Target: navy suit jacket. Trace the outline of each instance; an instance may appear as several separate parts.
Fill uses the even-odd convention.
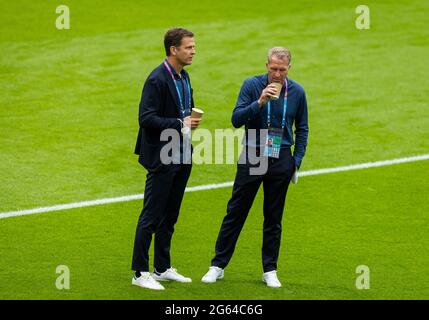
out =
[[[179,100],[175,85],[163,63],[154,69],[146,80],[143,89],[139,109],[139,130],[134,153],[139,155],[139,163],[143,165],[148,171],[157,171],[166,166],[161,163],[160,156],[160,152],[162,148],[169,141],[160,141],[160,138],[162,130],[170,128],[177,130],[180,135],[181,125],[180,120],[181,116]],[[190,82],[189,75],[184,69],[181,74]],[[193,91],[191,86],[191,108],[194,108]]]

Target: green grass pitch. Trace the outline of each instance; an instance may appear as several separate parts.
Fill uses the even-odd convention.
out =
[[[138,163],[133,151],[138,126],[137,114],[142,85],[149,72],[164,59],[163,36],[169,27],[182,26],[195,32],[198,53],[189,68],[196,104],[206,111],[202,127],[212,130],[232,127],[229,119],[244,78],[263,73],[268,48],[279,45],[290,47],[292,54],[291,78],[302,84],[307,93],[310,131],[307,153],[302,166],[302,171],[425,154],[429,153],[428,57],[429,51],[427,20],[429,5],[426,1],[366,1],[370,11],[370,30],[355,29],[357,1],[207,1],[187,1],[179,8],[176,1],[64,1],[70,8],[71,30],[57,30],[55,26],[57,1],[19,1],[2,3],[0,17],[0,212],[141,193],[144,189],[145,171]],[[429,299],[429,212],[428,189],[429,160],[410,163],[300,178],[299,184],[290,186],[284,216],[278,275],[284,286],[278,290],[269,289],[261,283],[262,191],[258,194],[223,280],[211,285],[200,283],[213,255],[216,238],[232,188],[186,193],[172,243],[172,264],[194,280],[191,284],[167,283],[165,292],[155,292],[131,286],[131,259],[135,228],[143,201],[135,201],[0,219],[0,299],[404,299]],[[236,165],[194,165],[188,186],[233,181]],[[70,290],[58,290],[55,285],[57,265],[67,265],[70,269]],[[359,264],[370,267],[370,290],[358,290],[355,285]]]

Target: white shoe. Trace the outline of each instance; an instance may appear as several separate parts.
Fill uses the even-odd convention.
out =
[[[224,276],[224,270],[220,268],[215,266],[211,266],[208,271],[203,277],[201,281],[207,283],[213,283],[217,281],[215,280],[222,279]]]
[[[153,273],[152,276],[155,280],[160,281],[175,281],[179,282],[186,283],[192,282],[192,279],[179,274],[175,268],[169,268],[164,272],[160,274]]]
[[[133,276],[132,283],[134,285],[140,286],[140,287],[152,289],[157,290],[163,290],[165,289],[159,282],[152,278],[152,277],[149,272],[142,272],[140,277],[136,279],[135,275]]]
[[[268,287],[277,288],[281,287],[281,284],[277,277],[277,272],[276,270],[272,270],[274,271],[267,272],[263,274],[262,281],[267,284]]]

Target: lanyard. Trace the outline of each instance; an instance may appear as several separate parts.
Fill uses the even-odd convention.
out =
[[[282,128],[283,130],[286,124],[287,103],[288,90],[288,86],[287,79],[285,79],[284,99],[283,106],[282,125]],[[270,127],[271,121],[271,108],[270,99],[267,103],[267,123],[268,127]]]
[[[184,105],[180,91],[178,86],[177,81],[174,76],[167,62],[168,61],[164,61],[164,65],[168,71],[172,78],[175,85],[176,89],[179,99],[180,103],[180,107],[183,119],[185,116],[186,110],[186,106],[184,106]],[[190,86],[188,81],[184,77],[184,82],[186,83],[188,94],[188,108],[190,111],[191,107],[191,99]],[[186,104],[186,94],[184,98]]]

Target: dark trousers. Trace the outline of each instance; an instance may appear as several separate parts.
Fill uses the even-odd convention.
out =
[[[233,189],[232,196],[227,205],[227,213],[223,221],[217,240],[215,250],[216,253],[210,265],[225,268],[229,262],[233,254],[238,238],[249,212],[261,183],[263,184],[264,196],[263,212],[264,214],[262,256],[263,269],[265,273],[277,269],[277,263],[281,239],[282,224],[281,223],[288,187],[295,168],[294,160],[292,156],[290,148],[283,148],[280,153],[280,159],[268,158],[268,169],[266,173],[262,175],[249,175],[250,164],[238,164]]]
[[[149,271],[149,250],[153,233],[155,234],[154,241],[154,268],[161,273],[171,267],[170,262],[170,251],[171,241],[174,230],[174,226],[177,221],[181,204],[186,186],[191,170],[191,165],[178,165],[173,164],[166,167],[162,172],[148,172],[146,182],[144,197],[144,205],[137,224],[132,262],[132,270],[145,272]]]

